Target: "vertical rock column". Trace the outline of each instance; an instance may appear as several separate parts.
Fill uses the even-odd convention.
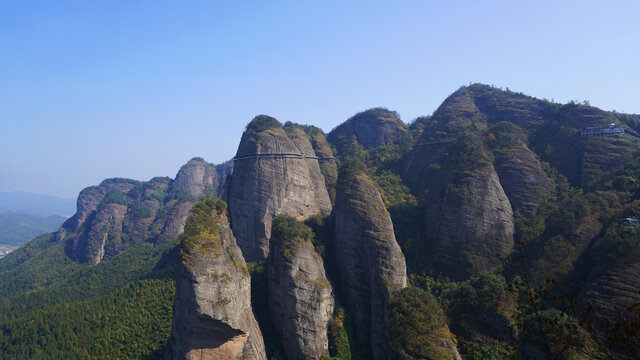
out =
[[[309,238],[312,234],[311,229],[291,217],[277,216],[273,223],[268,269],[269,289],[269,307],[272,319],[281,337],[288,359],[319,359],[324,355],[329,356],[327,335],[328,323],[334,309],[334,300],[331,286],[326,277],[322,258],[315,250]]]
[[[254,118],[243,135],[235,159],[228,200],[233,231],[247,261],[254,261],[266,258],[269,252],[269,240],[271,233],[271,221],[277,214],[285,214],[301,219],[317,213],[329,213],[332,207],[323,176],[312,146],[306,134],[295,126],[288,126],[286,131],[276,119],[264,115]]]
[[[225,213],[226,207],[221,200],[205,199],[196,205],[190,214],[181,237],[182,242],[177,267],[176,292],[174,307],[172,331],[172,359],[240,359],[245,360],[266,359],[263,339],[253,313],[250,301],[251,297],[250,279],[245,262],[232,234]]]
[[[335,217],[335,242],[336,258],[340,273],[342,288],[346,296],[349,310],[353,317],[356,336],[361,343],[370,345],[372,359],[385,359],[388,352],[385,342],[386,334],[385,322],[387,305],[391,294],[395,291],[406,287],[406,267],[404,255],[396,241],[391,220],[378,191],[375,186],[365,174],[362,173],[339,179],[336,196]]]

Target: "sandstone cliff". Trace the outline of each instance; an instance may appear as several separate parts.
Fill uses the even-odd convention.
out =
[[[335,248],[337,264],[339,269],[342,288],[346,298],[349,310],[353,317],[357,341],[370,346],[373,359],[384,359],[388,351],[385,344],[386,330],[385,325],[386,307],[392,292],[406,287],[406,266],[404,256],[396,241],[391,220],[377,189],[364,173],[341,176],[337,190],[335,212]]]
[[[236,243],[226,217],[226,207],[222,201],[208,198],[197,204],[192,210],[183,234],[177,267],[176,289],[171,342],[173,359],[242,359],[247,360],[266,359],[263,339],[252,311],[251,302],[251,285],[248,271],[242,254]]]
[[[112,258],[120,253],[132,242],[146,242],[158,243],[177,238],[182,231],[188,213],[195,201],[204,196],[216,195],[224,179],[219,176],[225,172],[199,158],[194,158],[182,167],[174,180],[167,178],[154,178],[147,182],[142,182],[126,179],[107,179],[99,185],[84,189],[78,197],[76,214],[64,223],[56,235],[56,241],[65,240],[69,242],[69,251],[71,256],[80,261],[96,264],[105,259]]]
[[[539,206],[552,194],[552,186],[551,182],[543,170],[539,161],[531,151],[525,145],[519,145],[512,148],[502,150],[494,152],[495,160],[495,169],[499,176],[500,182],[511,204],[514,213],[529,218],[535,215]]]
[[[334,309],[334,299],[331,286],[326,276],[322,259],[310,241],[313,234],[310,229],[293,218],[282,215],[274,218],[268,263],[269,295],[269,309],[272,320],[281,337],[288,359],[317,359],[329,355],[327,334],[328,324]]]
[[[514,221],[510,203],[501,186],[497,174],[492,166],[488,165],[466,178],[452,191],[443,190],[439,193],[430,194],[427,199],[425,225],[433,260],[442,271],[451,276],[462,279],[478,271],[489,271],[502,262],[511,251],[513,245]]]
[[[314,126],[305,126],[301,127],[308,136],[315,153],[318,158],[320,169],[325,178],[325,182],[332,204],[335,204],[335,186],[336,188],[338,174],[336,161],[330,145],[327,140],[324,133],[321,129]]]
[[[250,261],[266,258],[268,254],[272,219],[279,214],[285,214],[301,219],[317,213],[330,213],[332,206],[316,154],[306,134],[296,126],[287,126],[286,130],[276,119],[262,115],[253,119],[242,137],[236,156],[228,196],[230,215],[233,231],[246,258]]]
[[[373,108],[357,114],[352,117],[331,131],[328,136],[330,142],[337,145],[339,149],[343,143],[354,140],[366,147],[375,147],[383,145],[390,145],[408,133],[408,126],[401,121],[397,113],[381,108]]]

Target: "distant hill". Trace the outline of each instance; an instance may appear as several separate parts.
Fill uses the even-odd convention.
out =
[[[74,214],[76,210],[76,201],[73,199],[67,199],[51,196],[25,192],[0,192],[0,212],[4,212],[8,211],[24,213],[43,216],[57,215],[64,216],[70,216]]]
[[[56,231],[67,218],[59,215],[42,216],[24,213],[12,212],[0,212],[0,244],[18,246],[30,240],[39,235]]]

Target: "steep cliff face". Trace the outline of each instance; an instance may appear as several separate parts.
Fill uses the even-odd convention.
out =
[[[492,165],[487,165],[462,181],[456,189],[450,192],[446,190],[440,193],[434,193],[427,198],[425,225],[433,260],[446,274],[458,278],[464,278],[477,271],[488,271],[500,263],[510,252],[513,246],[514,222],[510,203],[501,186],[497,175]]]
[[[539,206],[550,196],[553,189],[551,182],[543,170],[539,161],[533,153],[525,145],[518,145],[511,148],[494,152],[495,162],[495,169],[499,176],[500,183],[511,204],[514,213],[529,218],[535,215]]]
[[[375,147],[383,145],[390,145],[394,142],[407,134],[409,127],[400,120],[397,113],[381,108],[375,108],[357,114],[331,131],[328,136],[330,142],[340,147],[342,143],[351,141],[354,139],[365,147]]]
[[[246,258],[250,261],[266,258],[269,251],[269,240],[271,232],[271,221],[278,214],[285,214],[301,219],[317,213],[330,213],[332,206],[316,154],[306,134],[299,128],[293,125],[284,128],[277,120],[263,115],[255,118],[248,126],[242,137],[235,159],[228,196],[233,231]]]
[[[325,179],[325,182],[332,204],[335,204],[335,186],[336,188],[338,174],[337,169],[337,164],[330,146],[322,130],[314,126],[304,126],[303,129],[309,138],[314,151],[318,159],[321,171]]]
[[[96,209],[109,191],[116,190],[126,192],[132,189],[137,182],[133,180],[125,179],[107,179],[97,186],[93,186],[83,189],[80,193],[77,200],[77,213],[64,223],[62,227],[64,230],[73,232],[78,230],[79,228]],[[58,235],[58,237],[64,237],[64,233]]]
[[[188,220],[182,239],[177,267],[176,290],[171,341],[173,359],[240,359],[249,360],[266,358],[263,340],[250,303],[251,295],[249,274],[242,254],[236,243],[226,217],[226,207],[222,201],[211,199],[205,199],[194,207]]]
[[[479,270],[486,271],[498,265],[512,250],[514,229],[514,213],[529,218],[534,216],[539,206],[550,196],[552,189],[551,183],[537,158],[527,145],[529,138],[544,121],[552,106],[543,101],[481,85],[462,88],[446,99],[432,117],[422,122],[423,131],[407,161],[404,177],[414,192],[425,199],[425,241],[430,252],[428,256],[449,275],[460,278]]]
[[[596,310],[587,314],[597,331],[594,335],[603,343],[611,345],[617,359],[637,359],[637,352],[640,336],[638,329],[640,310],[640,233],[640,225],[636,224],[623,223],[621,224],[611,224],[586,254],[590,261],[579,270],[588,274],[585,287],[578,298],[581,305],[586,306],[591,305]],[[635,348],[635,352],[629,349]]]
[[[281,337],[288,359],[317,359],[329,355],[327,334],[328,324],[334,309],[334,300],[331,286],[325,274],[323,262],[310,240],[312,234],[311,229],[298,222],[294,218],[280,215],[274,219],[268,263],[269,295],[269,309],[273,322]]]
[[[171,185],[171,190],[181,190],[186,192],[193,197],[197,199],[205,195],[214,195],[216,190],[219,186],[220,180],[215,165],[206,163],[202,158],[194,158],[181,167],[175,179]]]
[[[77,256],[84,256],[86,261],[91,264],[96,264],[100,262],[106,254],[113,256],[122,251],[122,244],[121,237],[123,220],[127,209],[125,205],[111,203],[107,205],[102,209],[98,211],[92,222],[88,232],[83,240],[86,241],[84,254],[77,254]]]
[[[70,253],[73,257],[81,261],[96,264],[105,259],[112,258],[120,253],[132,242],[149,241],[157,244],[177,237],[182,232],[188,212],[198,198],[217,194],[215,189],[220,189],[220,172],[224,174],[224,170],[218,171],[217,167],[195,157],[182,167],[174,180],[167,178],[155,178],[147,182],[142,182],[125,179],[107,179],[97,186],[93,186],[83,190],[78,197],[77,213],[64,223],[56,235],[56,240],[68,240]]]
[[[346,296],[348,308],[353,317],[356,336],[361,343],[369,345],[373,359],[384,359],[388,351],[385,342],[386,330],[385,325],[386,307],[392,292],[406,287],[406,266],[404,256],[396,241],[391,220],[377,189],[364,173],[341,178],[338,184],[335,210],[335,247],[337,264],[339,269],[342,288]]]

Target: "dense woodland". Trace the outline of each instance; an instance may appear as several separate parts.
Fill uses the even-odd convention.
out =
[[[640,256],[640,225],[633,219],[640,219],[640,143],[637,136],[579,138],[575,130],[582,126],[579,114],[591,113],[592,107],[573,103],[562,105],[486,86],[473,85],[473,94],[487,115],[486,126],[476,126],[459,134],[447,149],[447,163],[437,164],[446,196],[463,196],[465,180],[481,169],[524,147],[534,152],[553,188],[533,214],[515,211],[515,249],[507,257],[490,260],[501,264],[490,271],[454,276],[443,271],[428,249],[423,221],[427,202],[433,194],[416,191],[407,184],[406,163],[423,132],[439,130],[437,115],[415,119],[406,129],[406,134],[392,144],[374,147],[363,145],[353,137],[329,137],[339,166],[338,182],[361,173],[366,173],[375,183],[392,218],[396,238],[406,257],[410,286],[393,296],[387,321],[389,347],[405,359],[448,359],[436,345],[443,336],[453,340],[464,359],[546,358],[551,359],[640,359],[640,305],[636,288],[628,289],[629,296],[609,305],[601,293],[632,279],[614,278],[600,287],[589,286],[611,269],[637,268]],[[156,245],[149,243],[132,244],[126,251],[95,266],[74,261],[64,242],[56,242],[51,234],[34,239],[0,262],[0,348],[4,358],[117,359],[162,359],[168,346],[174,295],[173,268],[179,243],[175,240]],[[311,241],[326,265],[328,279],[335,283],[338,276],[334,259],[333,216],[313,216],[303,222],[285,217],[274,220],[274,231],[284,237],[302,238]],[[267,299],[266,262],[247,263],[251,275],[253,308],[263,333],[269,359],[284,359],[284,353],[268,312]],[[332,359],[368,359],[367,349],[354,341],[349,312],[339,305],[329,325],[329,347]],[[608,113],[607,118],[631,131],[640,131],[637,115]],[[400,122],[398,115],[385,109],[374,109],[355,115]],[[536,125],[510,120],[509,111],[517,111],[513,118],[526,119],[533,104],[542,110]],[[575,147],[604,149],[589,158],[571,158]],[[621,166],[604,167],[616,152],[631,152]],[[268,118],[262,124],[267,128],[273,125]],[[449,122],[463,121],[453,115]],[[129,201],[120,197],[113,202]],[[337,299],[343,295],[336,289]]]

